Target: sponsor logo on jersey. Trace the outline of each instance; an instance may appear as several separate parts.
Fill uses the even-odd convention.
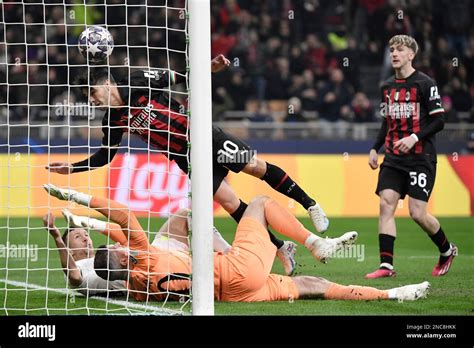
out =
[[[438,100],[440,99],[440,95],[439,95],[437,86],[433,86],[431,87],[430,88],[430,94],[429,101]]]

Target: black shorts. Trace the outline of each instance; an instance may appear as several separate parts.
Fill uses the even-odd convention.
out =
[[[424,160],[418,161],[414,160],[400,161],[396,161],[384,160],[380,168],[377,187],[376,194],[385,189],[391,189],[399,193],[402,200],[407,195],[413,198],[427,202],[430,197],[434,186],[436,174],[436,162]]]
[[[238,138],[228,134],[218,127],[213,127],[212,133],[213,173],[213,193],[215,194],[221,183],[228,174],[229,170],[238,174],[253,158],[254,151],[244,142]],[[183,172],[188,173],[188,158],[184,155],[177,155],[173,154],[168,156],[169,159],[175,161]]]
[[[215,194],[224,178],[228,175],[229,170],[233,172],[238,173],[249,163],[251,162],[254,156],[254,151],[244,142],[238,138],[228,134],[218,127],[213,127],[213,193]]]

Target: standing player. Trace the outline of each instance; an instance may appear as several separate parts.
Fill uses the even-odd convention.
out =
[[[449,242],[438,220],[427,212],[427,203],[432,192],[435,180],[437,159],[435,144],[435,134],[444,128],[444,111],[435,81],[412,67],[412,62],[418,50],[418,45],[412,37],[405,35],[398,35],[391,38],[389,42],[392,65],[396,73],[382,85],[382,104],[385,110],[382,126],[369,155],[369,166],[375,170],[378,166],[378,151],[383,144],[385,145],[385,159],[381,165],[376,192],[380,197],[379,242],[381,263],[379,269],[365,276],[369,279],[384,277],[392,277],[396,275],[393,265],[393,254],[396,229],[394,216],[398,201],[408,195],[410,216],[428,235],[441,253],[439,260],[432,272],[432,276],[441,276],[447,273],[458,251],[456,246]]]
[[[160,150],[170,160],[174,160],[183,172],[188,173],[188,117],[182,113],[182,106],[169,96],[169,91],[164,90],[172,84],[184,82],[186,75],[160,70],[132,72],[129,81],[117,85],[107,69],[97,69],[92,71],[90,78],[90,88],[84,87],[85,94],[89,95],[92,105],[108,110],[103,119],[103,133],[102,148],[89,158],[73,164],[65,163],[52,163],[47,167],[50,171],[62,174],[68,174],[91,170],[109,164],[117,152],[124,132],[137,135],[152,148]],[[213,126],[213,191],[215,199],[238,223],[248,205],[241,201],[224,179],[230,170],[236,173],[243,172],[263,180],[276,190],[300,203],[308,212],[317,231],[322,233],[328,228],[329,222],[323,210],[316,201],[307,195],[281,168],[253,156],[251,148],[241,140],[226,133],[219,128]],[[296,264],[294,260],[295,244],[291,242],[283,242],[271,234],[272,241],[278,248],[278,256],[282,262],[287,274],[293,274]],[[219,72],[231,63],[221,54],[212,60],[212,72]],[[87,80],[82,83],[87,86]]]

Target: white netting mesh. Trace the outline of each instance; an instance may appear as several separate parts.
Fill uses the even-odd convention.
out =
[[[5,1],[1,4],[0,45],[0,305],[2,314],[141,314],[145,313],[164,314],[184,313],[190,310],[190,290],[177,293],[170,289],[171,282],[161,282],[158,295],[162,301],[153,300],[155,281],[167,276],[171,263],[169,255],[184,251],[175,251],[184,245],[174,242],[188,243],[186,211],[182,209],[188,207],[189,179],[174,161],[168,161],[167,156],[187,162],[190,146],[180,147],[174,143],[189,145],[187,98],[188,89],[187,4],[185,0],[131,0],[63,1],[48,0],[19,2]],[[61,249],[43,225],[42,218],[50,211],[56,218],[56,224],[62,235],[68,224],[61,214],[62,208],[68,208],[73,214],[113,222],[94,211],[69,201],[62,201],[48,195],[41,185],[46,183],[87,193],[95,197],[108,198],[127,206],[128,211],[135,213],[150,243],[159,244],[159,249],[148,248],[135,256],[139,263],[142,254],[154,253],[161,265],[158,270],[148,268],[147,273],[152,273],[148,291],[139,290],[147,296],[137,302],[130,293],[112,298],[111,293],[99,296],[77,292],[66,280],[64,269],[71,268],[71,258],[81,264],[93,257],[93,250],[85,244],[76,248]],[[104,111],[98,106],[92,106],[91,72],[104,68],[127,93],[118,93],[124,103],[115,107],[126,115],[111,124],[102,124]],[[75,163],[91,156],[101,148],[104,127],[109,129],[105,137],[112,143],[113,128],[127,130],[120,143],[119,151],[110,164],[98,169],[65,175],[50,172],[44,167],[53,162]],[[113,51],[106,61],[96,65],[87,61],[79,52],[77,44],[80,33],[91,24],[109,29],[114,41]],[[95,247],[116,242],[96,226],[80,231],[69,229],[69,238],[89,232]],[[137,71],[146,71],[147,84],[134,88],[133,74]],[[111,104],[117,95],[108,85],[103,89]],[[136,105],[135,93],[141,93],[147,98],[143,104]],[[168,83],[159,86],[152,84],[157,74]],[[65,252],[66,267],[61,264],[60,250]],[[130,231],[127,243],[131,240],[140,231]],[[111,225],[113,232],[123,236],[119,227]],[[83,280],[87,271],[88,265],[81,265]],[[171,85],[180,75],[184,83]],[[168,115],[168,122],[159,121],[160,115]],[[94,285],[82,286],[82,290],[94,290]],[[82,93],[84,86],[88,92],[86,98]],[[174,105],[171,98],[182,103]],[[103,80],[98,86],[107,85]]]

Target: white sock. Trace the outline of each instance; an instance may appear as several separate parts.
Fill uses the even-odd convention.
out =
[[[396,292],[397,294],[397,288],[392,288],[394,289],[389,289],[388,292],[388,298],[391,299],[397,299]]]
[[[442,256],[446,257],[451,255],[452,253],[452,247],[450,246],[449,250],[444,253],[441,253]]]
[[[219,252],[221,252],[225,254],[231,249],[231,245],[224,239],[218,230],[214,227],[213,230],[213,245],[214,251]]]
[[[310,234],[305,241],[304,244],[306,248],[311,249],[313,245],[313,243],[317,240],[322,238],[320,237],[319,237],[314,234]]]
[[[99,231],[105,231],[106,229],[107,223],[104,221],[92,218],[86,218],[87,223],[90,228]]]
[[[381,269],[382,267],[387,269],[392,270],[394,269],[393,265],[392,265],[388,263],[381,263],[380,266]]]
[[[78,192],[74,194],[71,197],[73,201],[84,206],[89,206],[92,196],[81,192]]]

